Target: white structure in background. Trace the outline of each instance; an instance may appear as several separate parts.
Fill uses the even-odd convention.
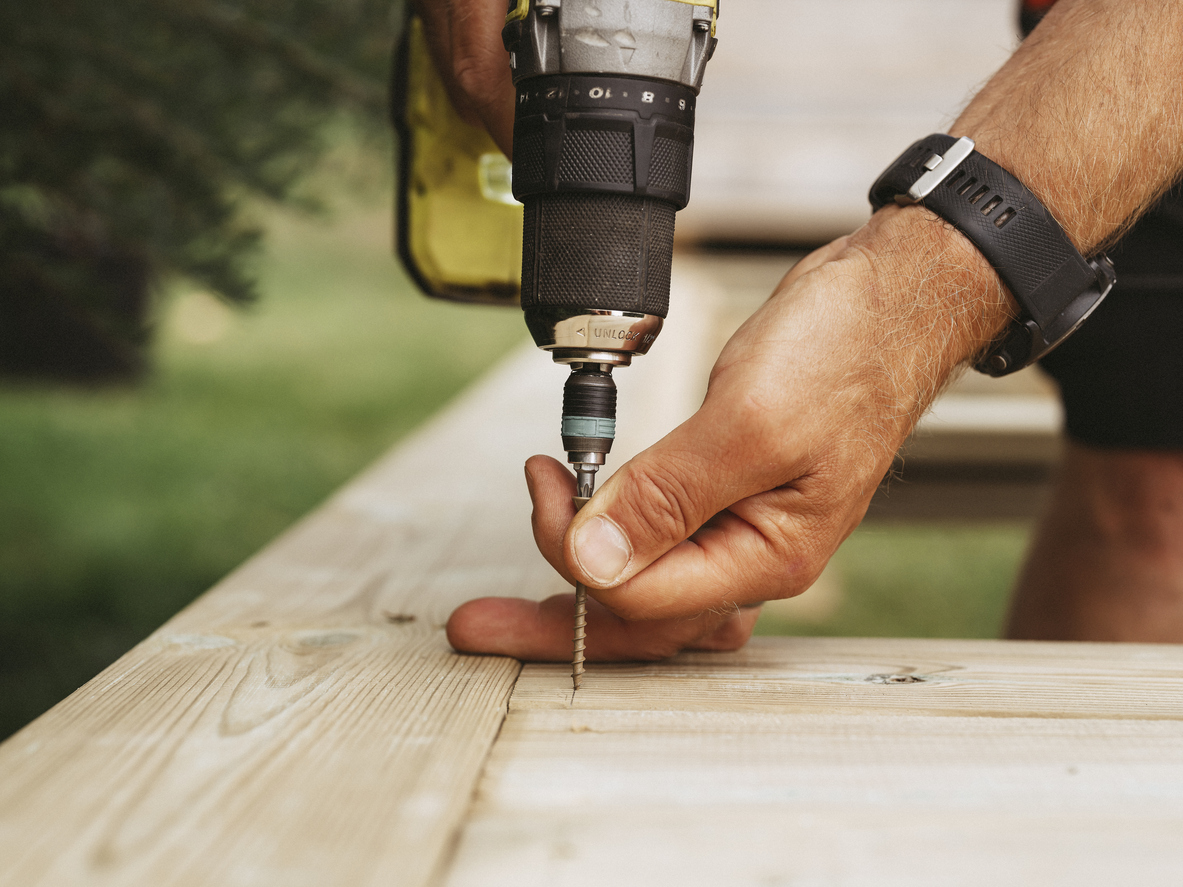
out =
[[[877,174],[913,141],[932,132],[945,130],[979,85],[1003,63],[1017,44],[1017,0],[732,0],[723,4],[718,30],[719,46],[707,73],[698,108],[692,201],[677,219],[679,238],[797,242],[817,242],[852,231],[870,215],[866,193]]]

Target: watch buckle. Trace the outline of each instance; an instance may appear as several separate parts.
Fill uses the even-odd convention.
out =
[[[901,205],[911,205],[919,202],[929,195],[935,188],[949,177],[974,150],[975,144],[973,140],[967,137],[961,137],[947,149],[944,155],[933,153],[924,161],[923,166],[926,171],[915,181],[905,194],[895,195],[895,201]]]

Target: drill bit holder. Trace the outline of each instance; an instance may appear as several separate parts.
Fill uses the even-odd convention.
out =
[[[595,364],[574,365],[564,388],[562,423],[561,430],[563,446],[571,463],[597,466],[604,464],[606,455],[610,452],[615,435],[617,396],[617,389],[611,374],[611,366]]]

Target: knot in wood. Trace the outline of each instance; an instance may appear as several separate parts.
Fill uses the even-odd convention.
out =
[[[873,674],[866,677],[867,682],[882,684],[903,684],[924,682],[924,678],[913,674]]]

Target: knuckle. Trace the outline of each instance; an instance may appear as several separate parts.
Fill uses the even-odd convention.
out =
[[[766,547],[765,554],[770,562],[782,564],[794,575],[820,572],[840,543],[857,526],[857,520],[848,520],[845,508],[837,508],[815,489],[810,489],[814,481],[807,477],[772,492],[756,511],[748,515],[757,526]]]
[[[801,594],[815,582],[824,569],[829,559],[829,552],[816,544],[808,532],[803,533],[800,525],[794,522],[774,522],[761,527],[764,547],[758,559],[761,566],[758,584],[761,596],[768,600],[789,598]]]
[[[679,542],[687,538],[698,527],[693,518],[693,494],[673,467],[646,466],[632,471],[630,479],[632,488],[621,500],[626,512],[625,519],[645,536],[658,541]]]
[[[457,86],[465,96],[474,101],[478,101],[487,88],[487,73],[484,68],[475,57],[468,55],[453,57],[452,70],[452,77]]]
[[[499,99],[504,98],[500,89],[503,85],[501,75],[503,66],[508,71],[508,64],[505,60],[490,52],[481,52],[462,48],[454,50],[451,65],[452,79],[457,88],[474,108],[485,108],[496,104]]]
[[[744,646],[750,635],[750,629],[745,627],[738,619],[730,619],[719,629],[699,644],[700,648],[720,652],[729,652],[737,650]]]
[[[825,568],[828,559],[808,554],[797,554],[786,559],[784,567],[770,589],[777,599],[791,598],[800,595],[813,586]]]

